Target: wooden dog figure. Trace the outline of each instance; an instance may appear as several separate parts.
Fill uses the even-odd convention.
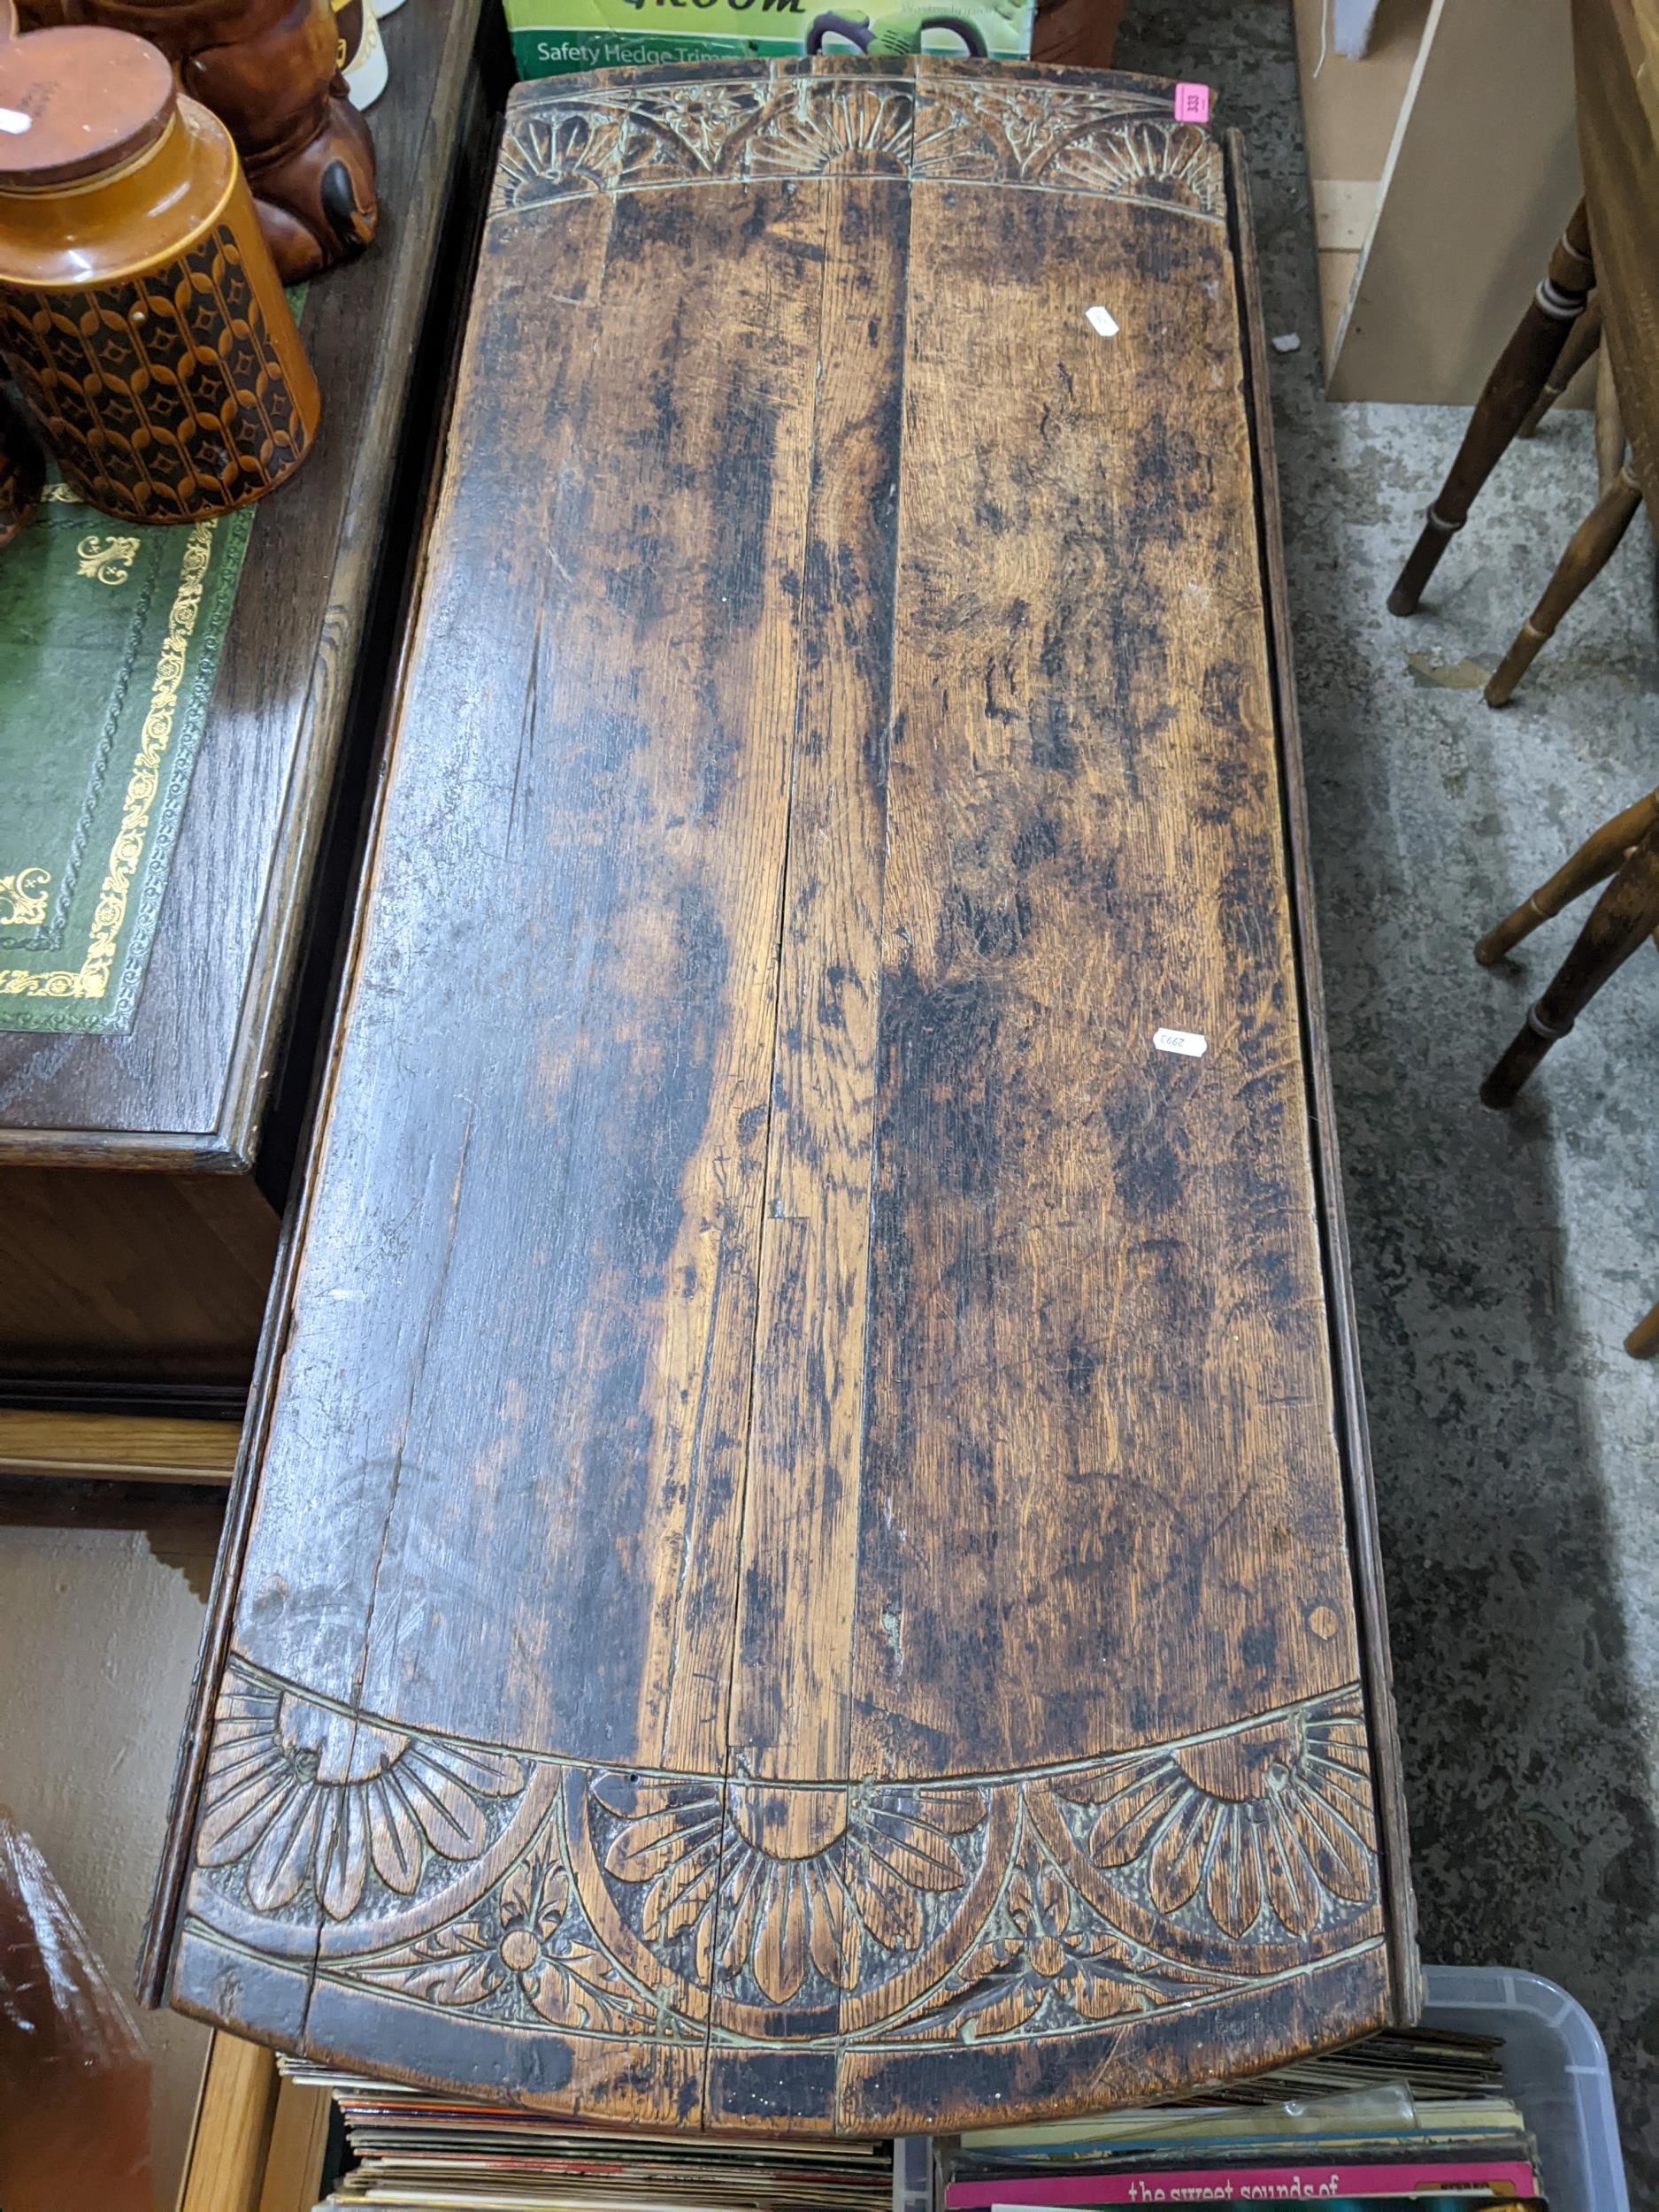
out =
[[[330,0],[64,0],[68,20],[106,25],[146,37],[173,60],[181,89],[219,115],[235,142],[279,273],[287,284],[307,279],[360,251],[373,238],[377,217],[374,150],[368,125],[351,104],[339,66],[338,36]]]

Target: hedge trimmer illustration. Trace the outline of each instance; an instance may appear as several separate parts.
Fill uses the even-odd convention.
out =
[[[923,50],[923,35],[929,31],[947,33],[960,40],[968,55],[986,58],[990,51],[986,35],[976,18],[987,12],[1006,23],[1014,34],[1021,28],[1027,11],[1022,0],[979,0],[972,13],[946,8],[909,8],[872,23],[862,11],[820,12],[810,24],[804,41],[807,54],[822,52],[826,37],[847,41],[860,52],[882,57],[918,55]]]

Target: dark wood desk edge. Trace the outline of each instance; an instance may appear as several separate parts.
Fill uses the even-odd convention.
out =
[[[388,500],[365,488],[374,473],[388,489],[403,445],[400,435],[441,257],[438,250],[463,150],[460,127],[483,0],[456,0],[415,170],[424,187],[418,212],[413,208],[401,263],[377,341],[382,357],[408,363],[400,378],[382,380],[373,395],[349,489],[342,534],[347,549],[336,567],[322,631],[349,626],[354,650],[342,657],[332,687],[320,684],[321,663],[314,672],[308,706],[329,759],[339,755],[363,641],[362,621],[382,561]],[[231,1151],[251,1162],[280,1049],[288,977],[293,974],[304,922],[304,892],[314,871],[321,832],[313,826],[303,856],[284,834],[277,843],[278,863],[267,888],[244,1005],[254,1003],[253,1017],[241,1023],[215,1133]],[[302,781],[303,757],[318,741],[314,734],[296,755],[289,790]],[[357,528],[365,511],[373,518],[368,532]]]
[[[1283,775],[1284,826],[1290,863],[1300,1017],[1308,1085],[1327,1302],[1352,1550],[1361,1609],[1361,1652],[1379,1800],[1379,1837],[1395,2024],[1411,2025],[1421,2014],[1423,1993],[1409,1854],[1407,1811],[1398,1739],[1369,1431],[1359,1366],[1357,1333],[1329,1061],[1325,1035],[1323,986],[1284,557],[1282,520],[1272,426],[1270,370],[1259,292],[1258,266],[1242,136],[1232,129],[1225,141],[1228,189],[1240,289],[1263,565],[1267,588],[1270,654]]]
[[[0,1168],[53,1166],[152,1171],[238,1174],[248,1171],[252,1155],[241,1152],[221,1124],[206,1132],[111,1132],[96,1129],[0,1129]]]
[[[332,779],[340,761],[361,657],[364,624],[381,563],[389,493],[403,444],[400,437],[460,150],[460,126],[483,0],[455,0],[413,170],[419,188],[411,204],[376,345],[376,358],[403,364],[402,373],[378,380],[347,476],[334,567],[318,636],[338,641],[338,663],[332,672],[314,663],[299,723],[250,955],[233,1051],[211,1127],[198,1132],[0,1126],[0,1167],[55,1165],[139,1171],[234,1174],[250,1172],[257,1155],[265,1110],[279,1066],[328,810],[306,803],[311,770]]]
[[[258,1474],[289,1331],[292,1287],[311,1206],[318,1149],[314,1141],[304,1153],[282,1233],[242,1432],[176,1763],[156,1883],[135,1972],[136,1994],[152,2009],[165,2004],[217,1687],[228,1652],[235,1599],[258,1489]],[[346,942],[326,1030],[328,1042],[308,1119],[313,1139],[326,1125],[338,1069],[332,1045],[353,993],[380,848],[388,772],[411,665],[434,518],[440,502],[457,379],[458,343],[451,343],[450,365],[411,571],[396,668],[387,695],[386,737],[374,769],[373,792]],[[480,202],[472,238],[473,255],[481,241],[483,207]]]

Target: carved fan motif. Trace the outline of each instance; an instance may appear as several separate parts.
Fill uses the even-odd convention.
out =
[[[1143,122],[1102,131],[1093,130],[1058,147],[1044,172],[1045,180],[1058,188],[1086,188],[1115,197],[1166,204],[1218,219],[1223,211],[1221,166],[1217,148],[1203,132],[1186,125]]]
[[[902,177],[910,173],[914,100],[909,87],[879,84],[840,86],[832,79],[826,85],[805,81],[796,88],[793,101],[766,111],[764,127],[755,132],[748,165],[751,176],[863,173]]]
[[[544,91],[521,99],[509,118],[491,208],[497,214],[593,193],[842,173],[1093,193],[1219,220],[1225,211],[1220,149],[1204,130],[1171,121],[1155,96],[1110,83],[1094,90],[1021,80],[847,73],[820,76],[765,76],[634,92]]]
[[[1371,1793],[1362,1701],[1353,1689],[1204,1736],[1110,1757],[1080,1769],[941,1782],[818,1786],[618,1771],[426,1734],[337,1708],[239,1667],[228,1674],[211,1744],[190,1907],[199,1923],[247,1941],[261,1929],[324,1976],[504,2024],[656,2041],[822,2038],[879,2047],[1087,2032],[1103,2022],[1209,2001],[1380,1939]]]
[[[1094,1864],[1110,1873],[1137,1867],[1150,1904],[1164,1915],[1179,1914],[1200,1896],[1224,1933],[1242,1939],[1265,1917],[1290,1937],[1309,1935],[1334,1909],[1367,1903],[1376,1890],[1374,1814],[1364,1726],[1357,1703],[1327,1700],[1316,1708],[1167,1750],[1153,1749],[1055,1786],[1056,1795],[1077,1805],[1100,1808],[1087,1832],[1087,1847]]]
[[[713,1959],[733,1981],[750,1973],[762,1995],[776,2004],[794,1999],[812,1967],[839,1990],[858,1986],[864,1943],[881,1951],[914,1950],[926,1939],[925,1900],[965,1887],[972,1870],[958,1841],[987,1817],[984,1794],[972,1788],[911,1791],[781,1788],[752,1783],[687,1788],[638,1786],[605,1775],[592,1783],[593,1795],[621,1820],[604,1853],[604,1870],[623,1882],[642,1886],[639,1927],[647,1944],[667,1944],[688,1930],[703,1974]],[[722,1850],[723,1806],[731,1824]]]
[[[325,1912],[334,1920],[348,1919],[361,1902],[371,1866],[388,1889],[407,1896],[419,1887],[428,1851],[454,1863],[476,1859],[488,1839],[482,1800],[516,1796],[525,1787],[525,1763],[507,1752],[433,1742],[322,1706],[297,1694],[244,1680],[229,1686],[220,1701],[206,1778],[196,1856],[202,1867],[223,1867],[244,1860],[247,1897],[257,1911],[271,1911],[292,1902],[309,1881]]]

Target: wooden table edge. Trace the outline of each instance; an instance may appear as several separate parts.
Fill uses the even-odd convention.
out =
[[[188,1710],[180,1740],[154,1892],[135,1970],[134,1985],[142,2003],[154,2009],[165,2002],[214,1701],[228,1649],[234,1601],[258,1488],[258,1472],[290,1325],[291,1294],[313,1195],[316,1154],[309,1146],[302,1153],[293,1198],[283,1223],[229,1494]],[[456,383],[451,372],[443,402],[410,577],[396,666],[387,690],[386,729],[396,731],[410,671],[428,550],[440,496]],[[331,1040],[350,1000],[365,938],[371,889],[377,876],[390,753],[388,743],[377,761],[361,861],[344,937],[343,956],[323,1030]],[[305,1118],[308,1133],[324,1127],[337,1073],[337,1060],[329,1053]],[[482,235],[481,211],[472,243],[475,253]]]
[[[1284,799],[1284,827],[1290,864],[1298,995],[1333,1354],[1339,1390],[1339,1433],[1355,1573],[1362,1616],[1362,1673],[1378,1796],[1379,1855],[1396,2024],[1410,2025],[1419,2017],[1424,2000],[1409,1863],[1403,1775],[1399,1749],[1369,1430],[1358,1362],[1357,1331],[1329,1058],[1323,1021],[1324,995],[1271,410],[1271,372],[1260,297],[1259,272],[1242,135],[1234,128],[1225,137],[1228,198],[1240,294],[1262,565],[1267,591],[1270,653]]]

